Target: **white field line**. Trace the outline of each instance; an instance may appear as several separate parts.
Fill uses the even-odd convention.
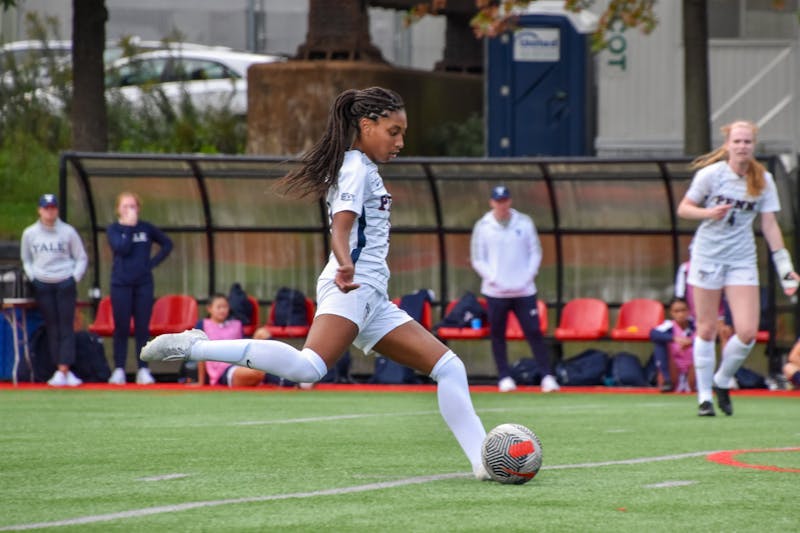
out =
[[[368,413],[325,416],[288,419],[260,420],[242,421],[229,423],[233,426],[274,425],[319,422],[331,422],[336,421],[379,417],[383,418],[390,417],[407,417],[431,415],[438,415],[441,413],[437,410],[431,410],[429,411],[401,412],[381,413]],[[502,412],[511,411],[514,409],[498,408],[477,409],[478,412]],[[529,410],[527,408],[519,410]]]
[[[54,521],[12,525],[0,527],[0,531],[18,531],[87,524],[177,512],[200,508],[214,507],[233,504],[255,503],[293,499],[301,499],[357,493],[432,482],[449,479],[473,477],[471,473],[448,473],[435,475],[414,477],[405,479],[314,491],[219,500],[203,501],[172,505],[152,507],[112,513],[86,516]],[[623,460],[565,465],[544,466],[542,470],[555,470],[589,468],[617,465],[627,465],[676,460],[704,456],[721,450],[713,450],[672,455],[638,458]]]

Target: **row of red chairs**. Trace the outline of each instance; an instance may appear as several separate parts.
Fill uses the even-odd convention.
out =
[[[589,341],[608,337],[620,341],[649,341],[649,331],[663,322],[665,317],[663,304],[656,300],[643,298],[626,301],[620,308],[615,326],[609,331],[609,307],[603,300],[592,298],[578,298],[565,303],[558,326],[552,336],[559,341]],[[198,320],[198,302],[191,296],[174,294],[160,297],[155,301],[149,327],[151,336],[180,332],[194,327]],[[99,303],[96,319],[89,327],[90,331],[102,336],[112,336],[115,328],[110,297],[106,296]],[[301,338],[307,336],[310,325],[285,326],[274,325],[275,308],[273,304],[270,308],[265,326],[273,338]],[[437,332],[438,337],[449,340],[464,339],[481,339],[489,336],[489,324],[484,324],[479,328],[440,327]],[[524,335],[516,316],[510,312],[507,321],[506,338],[510,340],[524,340]],[[254,297],[248,296],[253,308],[250,324],[243,327],[245,336],[252,336],[260,323],[259,303]],[[542,300],[538,300],[538,310],[541,332],[546,335],[549,328],[547,306]],[[432,310],[429,302],[425,302],[421,324],[428,329],[432,328]],[[306,315],[308,324],[312,323],[315,313],[315,303],[306,296]],[[758,331],[756,342],[768,342],[769,331]],[[445,316],[458,302],[452,300],[445,309]],[[489,309],[485,298],[480,297],[479,301],[483,307]],[[128,333],[133,336],[133,320]],[[394,303],[399,304],[400,298],[395,298]]]
[[[651,329],[661,324],[665,319],[664,305],[656,300],[644,298],[633,299],[621,305],[614,327],[609,332],[609,307],[603,300],[592,298],[578,298],[565,303],[559,323],[553,333],[553,338],[562,341],[587,341],[608,338],[619,341],[648,341]],[[489,337],[489,325],[477,329],[444,327],[438,329],[438,335],[445,339],[479,339]],[[510,340],[523,340],[524,336],[515,315],[509,312],[506,338]],[[546,336],[548,329],[548,319],[546,303],[538,299],[538,310],[541,331]],[[764,343],[769,341],[769,331],[758,331],[755,341]],[[485,298],[479,297],[479,301],[484,308],[489,308]],[[451,310],[457,302],[453,301],[448,305],[445,314]]]
[[[166,333],[177,333],[189,329],[194,328],[198,321],[198,303],[192,296],[177,294],[172,294],[159,297],[154,303],[149,326],[150,335],[154,336]],[[100,336],[112,336],[115,328],[110,296],[105,296],[99,302],[95,321],[87,328],[92,332]],[[279,326],[274,324],[274,306],[271,306],[267,321],[265,326],[273,337],[280,338],[299,338],[307,335],[310,326]],[[252,336],[257,328],[261,325],[260,318],[260,307],[258,302],[253,296],[247,296],[252,305],[253,312],[251,316],[250,324],[243,326],[243,332],[245,336]],[[306,316],[309,324],[313,321],[315,306],[311,298],[306,298]],[[133,319],[129,326],[129,336],[134,334]]]

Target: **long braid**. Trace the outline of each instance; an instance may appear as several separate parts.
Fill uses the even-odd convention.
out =
[[[308,196],[323,197],[331,186],[335,185],[345,152],[360,133],[358,120],[365,118],[375,121],[391,112],[405,108],[400,96],[390,90],[378,87],[373,87],[361,90],[350,89],[339,94],[330,110],[325,132],[312,148],[302,156],[300,167],[290,172],[277,183],[288,194],[304,197]]]

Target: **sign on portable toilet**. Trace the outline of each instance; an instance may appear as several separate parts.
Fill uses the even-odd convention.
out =
[[[586,12],[579,15],[563,11],[563,3],[539,1],[520,13],[515,29],[488,40],[486,59],[486,82],[487,154],[494,157],[513,156],[594,155],[596,100],[594,61],[591,51],[590,35],[596,25],[596,17]]]

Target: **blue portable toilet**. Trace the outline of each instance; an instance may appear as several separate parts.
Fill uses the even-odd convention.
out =
[[[581,16],[551,7],[537,12],[547,2],[536,2],[528,10],[521,13],[516,28],[495,38],[487,39],[486,79],[487,155],[494,157],[525,156],[574,156],[594,154],[596,95],[594,72],[594,59],[591,52],[591,33],[595,28],[597,18],[585,11]]]

